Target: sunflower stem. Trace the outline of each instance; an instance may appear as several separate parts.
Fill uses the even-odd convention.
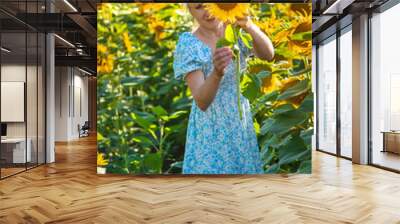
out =
[[[241,95],[240,86],[240,77],[241,73],[240,68],[240,50],[237,50],[240,48],[235,48],[235,46],[233,50],[236,58],[236,76],[237,84],[236,82],[237,96],[237,103],[239,112],[240,120],[242,120],[242,111],[240,95]],[[236,26],[233,27],[235,41],[235,45],[238,46],[238,44],[239,38],[238,40],[240,29]]]

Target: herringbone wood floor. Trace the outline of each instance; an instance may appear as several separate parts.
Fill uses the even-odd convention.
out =
[[[316,151],[313,155],[313,175],[283,175],[206,177],[196,176],[187,177],[105,176],[96,174],[96,143],[93,137],[66,144],[57,144],[56,153],[57,160],[55,164],[40,167],[7,179],[0,181],[0,223],[172,223],[322,223],[400,223],[400,175],[368,166],[352,165],[350,161],[336,158]]]

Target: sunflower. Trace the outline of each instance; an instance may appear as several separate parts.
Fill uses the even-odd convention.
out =
[[[257,21],[255,22],[258,27],[265,32],[268,36],[272,37],[276,32],[279,29],[281,29],[282,25],[284,22],[284,21],[276,16],[275,10],[273,10],[272,9],[271,14],[266,21]]]
[[[108,22],[112,20],[113,15],[112,14],[113,8],[112,10],[112,5],[109,3],[100,3],[102,4],[98,4],[98,12],[99,18]]]
[[[98,153],[97,156],[97,165],[100,166],[104,166],[108,165],[108,161],[104,159],[103,155],[102,153]]]
[[[282,81],[282,85],[281,92],[283,92],[290,88],[291,87],[295,85],[302,80],[300,79],[302,78],[295,76],[297,77],[290,77],[283,80]]]
[[[311,32],[312,28],[312,19],[311,14],[303,14],[296,23],[293,24],[293,30],[292,35],[290,35],[288,46],[289,50],[296,52],[297,55],[303,55],[307,56],[311,55],[312,45],[312,41],[310,40],[295,40],[291,37],[295,37],[293,35],[307,32]]]
[[[97,50],[98,54],[103,54],[107,53],[108,50],[106,46],[102,44],[98,44],[97,46]]]
[[[296,108],[300,107],[305,98],[309,93],[308,91],[306,92],[301,94],[297,96],[293,97],[289,99],[288,100],[288,101],[293,104],[292,105]]]
[[[166,22],[155,17],[151,17],[148,19],[148,23],[150,32],[155,34],[156,36],[156,40],[159,41],[165,38],[166,37],[166,33],[164,32],[168,25]]]
[[[100,73],[108,73],[112,72],[114,64],[114,59],[112,55],[107,55],[107,57],[106,58],[100,57],[98,54],[97,63],[97,71]]]
[[[153,12],[158,11],[168,6],[168,4],[166,3],[138,3],[139,9],[139,13],[142,14],[149,12]]]
[[[108,73],[112,71],[114,63],[114,58],[108,51],[108,47],[103,44],[99,43],[97,49],[97,71],[101,73]]]
[[[290,10],[296,13],[298,13],[306,15],[311,14],[312,9],[312,5],[308,3],[304,4],[306,3],[291,3],[290,6]]]
[[[280,105],[290,103],[296,108],[297,108],[300,106],[304,99],[309,93],[309,91],[307,91],[300,94],[287,99],[278,101],[276,105],[274,105],[275,107]],[[281,93],[285,92],[285,91],[291,87],[292,87],[297,84],[304,79],[304,77],[300,77],[296,76],[297,77],[290,77],[286,79],[282,80],[282,86],[280,90]]]
[[[245,17],[248,13],[250,7],[248,3],[204,3],[205,8],[209,13],[211,16],[225,23],[227,22],[230,23],[235,23],[236,21],[236,17],[240,18]]]
[[[280,89],[282,85],[279,79],[276,74],[271,74],[271,75],[263,79],[262,84],[262,91],[267,94],[268,93],[275,91]]]
[[[272,70],[273,68],[271,63],[258,58],[253,58],[253,59],[248,61],[247,69],[249,74],[256,74],[262,71],[265,71],[272,72]]]
[[[132,52],[132,45],[130,41],[129,34],[126,32],[124,32],[123,35],[123,41],[127,50],[128,53]]]

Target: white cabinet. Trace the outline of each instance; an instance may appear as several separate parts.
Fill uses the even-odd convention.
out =
[[[20,163],[31,162],[32,152],[31,154],[32,143],[31,139],[27,137],[27,149],[25,152],[25,138],[8,138],[6,139],[2,139],[0,143],[5,145],[5,143],[8,147],[12,147],[12,155],[13,159],[12,162],[15,163]]]

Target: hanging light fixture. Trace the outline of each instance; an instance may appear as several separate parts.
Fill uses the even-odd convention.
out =
[[[6,48],[2,47],[0,48],[2,52],[3,51],[7,53],[10,53],[12,51]]]

